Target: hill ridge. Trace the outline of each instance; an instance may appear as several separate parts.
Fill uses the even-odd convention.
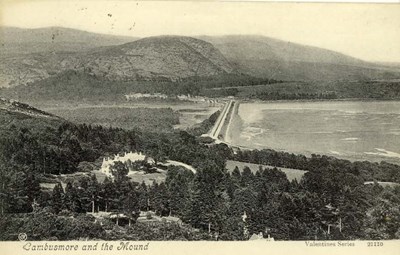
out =
[[[22,103],[16,100],[3,98],[4,97],[0,97],[0,110],[4,110],[8,112],[20,113],[31,116],[36,117],[56,118],[60,118],[54,115],[38,109],[29,105],[25,103]]]
[[[400,78],[400,67],[395,65],[386,66],[364,61],[333,50],[296,43],[260,35],[187,36],[177,35],[159,35],[142,38],[123,37],[93,33],[70,28],[54,27],[30,29],[20,28],[8,28],[0,27],[0,34],[6,30],[16,31],[17,36],[10,35],[8,39],[3,37],[0,54],[0,87],[7,87],[31,83],[35,81],[44,79],[69,69],[76,70],[89,70],[92,74],[116,81],[141,80],[160,80],[177,81],[191,77],[205,78],[213,76],[237,73],[263,79],[271,79],[287,81],[382,80]],[[65,31],[51,40],[54,35],[50,31]],[[46,32],[45,38],[40,34],[41,30]],[[18,42],[19,35],[26,39]]]
[[[213,44],[226,57],[228,61],[242,72],[256,77],[273,78],[280,80],[293,81],[344,80],[362,80],[393,78],[400,77],[400,68],[393,68],[386,66],[382,66],[359,59],[339,52],[324,48],[289,42],[279,39],[264,36],[248,35],[228,35],[224,36],[207,36],[197,37]]]

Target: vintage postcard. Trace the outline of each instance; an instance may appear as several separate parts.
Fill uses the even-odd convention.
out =
[[[400,4],[305,3],[218,1],[41,1],[2,1],[0,8],[0,250],[6,254],[255,254],[279,253],[292,254],[399,254],[400,245]]]

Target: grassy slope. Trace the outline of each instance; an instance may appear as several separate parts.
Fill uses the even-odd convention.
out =
[[[260,165],[257,164],[248,163],[230,160],[227,160],[226,165],[227,170],[231,173],[236,166],[240,169],[238,170],[243,170],[244,167],[247,166],[251,169],[253,173],[257,172],[259,169]],[[295,169],[276,167],[278,169],[285,173],[289,181],[291,181],[295,179],[300,182],[300,180],[307,171]],[[274,168],[274,166],[262,165],[261,166],[264,168]]]
[[[80,124],[84,123],[94,125],[102,125],[106,127],[115,127],[127,129],[139,129],[149,131],[160,132],[171,131],[174,125],[179,124],[179,113],[175,112],[169,108],[161,108],[157,109],[147,108],[133,108],[117,107],[113,108],[107,107],[87,107],[89,108],[71,109],[57,109],[50,111],[53,113],[75,123]]]

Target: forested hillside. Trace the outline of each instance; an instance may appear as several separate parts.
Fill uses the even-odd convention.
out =
[[[26,85],[0,89],[2,96],[28,102],[40,102],[44,101],[63,102],[87,102],[94,103],[126,101],[125,95],[133,93],[162,93],[173,98],[178,95],[203,96],[213,98],[233,96],[243,99],[274,100],[329,99],[374,99],[383,100],[400,98],[400,90],[399,81],[341,81],[307,82],[285,82],[263,78],[256,78],[243,74],[234,74],[222,75],[205,78],[189,78],[174,82],[162,80],[114,81],[85,72],[68,70],[54,76]]]
[[[155,78],[154,80],[122,81],[113,81],[100,76],[94,75],[87,72],[69,70],[48,78],[34,82],[28,85],[22,85],[11,88],[4,88],[0,90],[2,96],[28,102],[41,101],[88,102],[117,102],[126,100],[124,95],[132,93],[160,93],[171,96],[182,95],[201,95],[203,90],[207,88],[237,86],[243,86],[274,83],[278,81],[268,79],[254,78],[247,75],[233,74],[216,76],[205,78],[191,78],[183,79],[178,82],[173,82]]]

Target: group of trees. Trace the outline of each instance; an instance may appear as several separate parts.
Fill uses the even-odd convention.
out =
[[[344,169],[328,166],[306,173],[300,182],[295,181],[289,182],[285,174],[277,169],[265,169],[261,168],[254,174],[247,166],[241,171],[237,168],[230,174],[223,169],[206,160],[196,174],[177,168],[169,169],[165,183],[155,184],[148,188],[149,203],[148,208],[163,216],[170,215],[177,216],[193,227],[218,234],[220,240],[247,240],[252,233],[264,232],[282,240],[323,239],[388,239],[399,238],[399,231],[400,223],[398,216],[400,201],[396,198],[400,193],[400,187],[384,189],[378,185],[364,185],[361,177],[354,173],[349,173]],[[245,213],[246,219],[242,220]]]
[[[298,93],[290,93],[270,92],[263,92],[255,95],[251,98],[254,98],[262,100],[296,100],[307,99],[305,100],[312,99],[337,99],[338,97],[336,93],[335,92],[315,93],[304,93],[306,92]]]
[[[7,213],[21,213],[33,210],[31,206],[35,199],[39,197],[41,193],[40,183],[38,178],[36,174],[29,171],[25,168],[21,168],[16,171],[4,171],[6,169],[0,161],[0,167],[3,171],[0,171],[0,210],[0,214],[3,215]]]
[[[114,81],[99,75],[92,75],[89,70],[83,71],[67,70],[48,78],[34,82],[28,86],[20,86],[2,89],[1,93],[5,96],[28,102],[37,101],[47,101],[51,100],[69,102],[88,102],[97,103],[125,101],[124,95],[132,93],[160,93],[172,96],[185,94],[215,97],[236,96],[244,98],[253,98],[263,100],[286,100],[319,99],[324,100],[350,98],[393,99],[398,99],[400,96],[399,81],[316,81],[312,82],[302,81],[285,82],[273,79],[253,77],[245,74],[234,73],[205,77],[190,77],[174,81],[163,78],[156,78],[150,79],[137,76],[135,79]]]
[[[219,111],[214,112],[210,117],[198,124],[188,129],[188,132],[192,135],[196,136],[200,136],[203,134],[205,134],[213,127],[221,112],[221,111],[217,110]]]
[[[225,74],[206,77],[190,77],[174,81],[160,77],[161,78],[154,77],[153,79],[138,77],[134,79],[117,81],[106,78],[99,75],[95,75],[85,71],[67,70],[45,79],[33,82],[27,86],[23,85],[11,88],[2,89],[1,91],[4,96],[27,102],[38,101],[47,101],[51,100],[67,102],[88,102],[97,103],[125,101],[126,100],[124,95],[132,93],[160,93],[172,96],[189,94],[194,96],[206,94],[205,92],[208,88],[255,85],[275,83],[280,82],[272,79],[258,78],[243,74]]]
[[[302,180],[289,182],[284,173],[277,169],[265,169],[261,168],[254,174],[247,166],[241,171],[237,168],[230,174],[209,162],[204,165],[192,178],[180,178],[181,189],[178,194],[172,185],[173,177],[167,178],[166,185],[166,195],[162,197],[165,204],[170,209],[163,212],[175,214],[191,226],[218,234],[219,238],[223,240],[247,240],[251,234],[263,232],[281,240],[330,239],[388,239],[399,238],[400,232],[400,224],[398,220],[399,200],[395,197],[400,194],[400,187],[384,189],[377,184],[373,185],[364,185],[363,180],[359,175],[348,172],[344,169],[331,167],[322,167],[317,170],[306,173]],[[179,197],[179,205],[177,209],[171,210],[173,206],[172,199]]]
[[[69,215],[55,214],[49,206],[44,208],[39,208],[33,213],[18,215],[8,214],[0,216],[0,226],[2,230],[0,233],[0,239],[13,241],[17,240],[19,233],[26,233],[29,240],[70,240],[105,239],[107,238],[105,230],[100,224],[94,222],[95,220],[93,216],[85,214],[76,214],[74,218]]]
[[[279,240],[329,239],[391,239],[400,237],[400,199],[400,188],[383,188],[378,185],[364,185],[361,177],[338,168],[326,167],[305,174],[302,180],[289,182],[284,173],[277,169],[261,168],[254,173],[247,167],[241,170],[236,167],[231,174],[206,159],[196,174],[179,167],[169,167],[165,182],[149,185],[132,182],[127,177],[127,169],[122,163],[113,166],[113,179],[106,178],[102,183],[97,182],[95,176],[72,183],[68,182],[65,188],[57,183],[50,194],[38,191],[29,201],[35,200],[39,205],[31,215],[22,219],[18,217],[13,220],[8,216],[1,221],[7,234],[22,226],[21,220],[30,227],[40,217],[50,218],[68,230],[71,223],[64,217],[72,214],[78,217],[86,212],[106,211],[126,214],[132,223],[122,235],[135,233],[134,229],[143,228],[143,224],[133,224],[141,211],[153,211],[160,216],[178,216],[186,225],[208,234],[201,237],[224,240],[247,240],[252,233],[264,232]],[[89,219],[84,230],[75,231],[83,237],[98,238],[109,238],[104,235],[104,227]],[[160,228],[167,228],[174,232],[168,232],[169,237],[185,238],[181,235],[184,227],[160,224]],[[62,233],[49,223],[47,231],[62,239],[77,235]],[[8,207],[9,212],[16,213],[15,208]],[[26,212],[28,204],[18,212]],[[188,230],[187,235],[192,236],[192,230]],[[118,238],[114,232],[110,238]],[[148,239],[151,233],[143,233]],[[42,238],[46,238],[49,234],[43,234]],[[18,188],[23,191],[23,184]],[[161,236],[153,238],[160,240]]]
[[[219,88],[214,88],[204,89],[202,92],[203,95],[211,97],[218,97],[235,96],[246,99],[271,100],[311,100],[315,99],[320,100],[345,99],[347,98],[352,99],[356,98],[363,99],[396,99],[400,98],[399,81],[322,81],[308,82],[304,81],[280,82],[275,81],[270,83],[262,82],[255,84],[250,84],[247,86],[242,86]]]
[[[219,97],[236,96],[240,98],[263,100],[312,100],[310,99],[326,100],[337,99],[338,97],[335,92],[298,92],[296,91],[291,93],[289,92],[265,91],[259,91],[250,93],[245,90],[247,89],[242,89],[238,87],[236,88],[209,89],[203,92],[203,95],[210,97]]]
[[[2,135],[0,139],[0,154],[4,157],[2,161],[9,171],[20,166],[26,167],[29,172],[45,174],[66,174],[75,172],[81,162],[93,162],[100,157],[130,151],[140,151],[153,158],[157,161],[161,161],[167,158],[195,165],[199,164],[203,157],[207,157],[218,162],[221,167],[224,162],[225,158],[222,154],[228,153],[225,147],[208,148],[200,144],[195,137],[184,131],[165,132],[152,132],[134,129],[126,130],[119,128],[108,128],[100,126],[82,124],[77,125],[59,119],[48,123],[44,120],[39,123],[32,117],[26,116],[23,122],[16,122],[5,117],[3,124],[12,123],[2,127]]]

